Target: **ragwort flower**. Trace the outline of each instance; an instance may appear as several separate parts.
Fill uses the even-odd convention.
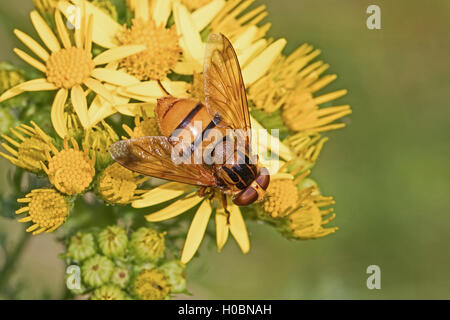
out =
[[[9,155],[2,152],[0,152],[0,156],[1,156],[8,160],[13,164],[19,167],[30,171],[36,173],[42,172],[41,160],[42,161],[46,160],[46,152],[51,151],[52,138],[46,134],[32,121],[30,126],[23,124],[15,128],[16,129],[11,128],[10,131],[19,141],[13,139],[5,134],[0,136],[10,144],[2,143],[2,147],[9,152]]]
[[[115,83],[114,78],[106,78],[96,79],[98,74],[103,72],[100,66],[123,58],[143,50],[143,46],[138,45],[117,47],[103,52],[94,58],[91,52],[92,46],[93,16],[82,15],[80,26],[75,28],[74,35],[74,46],[59,10],[55,10],[55,18],[58,37],[54,33],[37,11],[32,11],[30,15],[33,24],[38,34],[48,49],[44,49],[37,41],[21,31],[16,29],[14,33],[40,60],[33,57],[19,49],[13,50],[20,58],[44,74],[44,77],[22,83],[4,92],[0,97],[0,102],[11,98],[25,91],[49,91],[57,90],[52,106],[51,119],[56,132],[62,137],[67,136],[67,129],[64,123],[64,106],[70,93],[72,104],[84,128],[90,127],[91,123],[89,117],[85,91],[83,85],[113,104],[114,98],[109,90],[100,81]]]
[[[68,201],[59,193],[53,189],[34,189],[31,193],[27,194],[25,198],[21,198],[16,201],[27,204],[27,206],[16,211],[16,214],[29,213],[26,217],[20,219],[19,222],[25,223],[26,222],[32,222],[32,225],[25,230],[32,233],[34,236],[43,232],[52,232],[64,223],[69,214],[70,210]]]
[[[72,137],[70,140],[72,144],[72,148],[69,147],[69,141],[66,137],[64,140],[64,146],[63,150],[58,151],[54,145],[51,145],[51,150],[53,157],[47,150],[46,154],[48,165],[48,167],[41,161],[42,167],[48,176],[50,182],[55,186],[58,191],[68,195],[72,195],[81,193],[88,188],[95,174],[95,153],[93,158],[89,158],[89,151],[85,149],[84,151],[80,150],[77,142]]]

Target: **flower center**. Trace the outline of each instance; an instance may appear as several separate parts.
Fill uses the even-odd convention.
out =
[[[174,28],[157,27],[154,21],[143,22],[142,20],[134,19],[132,23],[132,27],[128,29],[124,29],[123,33],[119,37],[119,41],[125,45],[138,44],[145,45],[147,49],[137,54],[127,57],[121,61],[121,66],[125,68],[129,73],[141,80],[163,80],[180,58],[181,54],[181,49],[178,43],[178,37]]]
[[[38,225],[47,229],[60,225],[64,222],[68,215],[68,208],[63,196],[54,190],[48,189],[39,192],[32,192],[32,199],[29,205],[29,215],[34,223]]]
[[[86,189],[92,181],[95,171],[92,160],[82,151],[73,149],[64,149],[50,159],[48,167],[48,174],[50,182],[61,192],[70,195],[76,194],[80,193]]]
[[[72,47],[68,49],[62,49],[51,54],[46,66],[47,70],[47,80],[57,86],[57,87],[69,89],[76,85],[82,84],[91,74],[95,66],[92,57],[92,53],[80,48]]]

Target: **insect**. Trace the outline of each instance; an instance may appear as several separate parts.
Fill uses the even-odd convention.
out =
[[[146,175],[193,185],[201,186],[198,194],[203,195],[209,187],[221,192],[224,206],[226,209],[226,195],[230,194],[235,205],[243,206],[262,200],[270,181],[269,171],[259,165],[257,160],[251,153],[250,119],[245,89],[238,59],[230,41],[223,34],[211,34],[207,40],[204,67],[204,102],[186,98],[177,98],[169,96],[158,99],[155,114],[162,136],[150,136],[119,141],[111,146],[110,152],[114,160],[130,170]],[[187,159],[192,160],[197,150],[204,150],[210,158],[222,158],[226,161],[209,163],[192,161],[177,163],[173,157],[181,153],[188,153]],[[212,130],[221,134],[222,139],[213,139]],[[235,146],[236,138],[241,138],[242,148]],[[230,139],[230,129],[234,134],[234,139]]]

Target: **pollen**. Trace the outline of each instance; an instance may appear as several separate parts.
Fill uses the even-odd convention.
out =
[[[168,295],[171,287],[168,281],[163,272],[156,269],[142,271],[136,278],[133,284],[133,288],[134,292],[140,299],[147,300],[161,300],[165,299]]]
[[[67,49],[61,49],[51,54],[47,62],[46,69],[47,67],[47,80],[60,88],[70,89],[76,85],[79,85],[89,78],[95,66],[92,57],[91,53],[83,49],[75,47],[72,47]]]
[[[35,189],[24,198],[18,199],[18,203],[26,203],[29,205],[16,211],[17,214],[28,212],[28,216],[19,220],[19,222],[32,222],[33,224],[25,231],[30,232],[34,235],[39,234],[45,231],[48,232],[52,232],[64,223],[69,213],[68,205],[64,197],[60,193],[53,189]]]
[[[52,157],[47,151],[48,168],[42,163],[44,170],[47,174],[51,183],[55,186],[57,190],[65,194],[70,195],[78,194],[82,192],[90,185],[95,173],[94,164],[95,166],[95,156],[91,159],[88,154],[88,151],[81,151],[78,146],[77,142],[72,137],[71,141],[74,148],[69,147],[68,139],[64,139],[64,146],[63,150],[59,151],[53,146],[52,151],[54,155]]]
[[[113,163],[104,170],[99,180],[98,192],[103,199],[111,203],[120,204],[126,204],[139,198],[137,195],[146,191],[137,190],[139,184],[148,179],[146,178],[139,179],[139,175],[125,168],[117,163]]]
[[[142,80],[163,80],[178,61],[181,55],[181,49],[178,43],[178,38],[174,26],[168,29],[164,27],[157,27],[153,19],[147,22],[137,19],[133,19],[131,28],[125,28],[122,34],[118,37],[120,42],[124,45],[145,45],[147,49],[139,53],[128,57],[122,60],[120,64],[131,74]]]
[[[298,199],[298,192],[297,187],[294,180],[288,179],[278,179],[271,181],[269,186],[263,203],[264,211],[272,216],[273,218],[282,217],[287,213],[288,209],[293,208],[296,206]]]

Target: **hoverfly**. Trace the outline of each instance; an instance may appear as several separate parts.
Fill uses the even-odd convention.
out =
[[[110,152],[114,160],[130,170],[149,176],[194,185],[201,186],[199,192],[202,196],[208,187],[221,191],[225,209],[226,207],[226,194],[231,195],[234,203],[240,206],[248,205],[263,198],[270,181],[269,170],[258,165],[258,161],[252,161],[250,132],[251,126],[245,88],[237,56],[229,40],[223,34],[211,34],[207,40],[204,67],[204,102],[186,98],[177,98],[169,96],[158,99],[155,114],[162,136],[150,136],[119,141],[111,146]],[[191,158],[197,149],[204,146],[211,138],[209,133],[213,129],[218,130],[225,137],[209,145],[209,156],[226,155],[225,163],[176,163],[173,159],[174,149],[187,134],[192,137],[188,144]],[[230,129],[242,136],[242,132],[246,132],[243,148],[236,148],[234,141],[226,138]],[[202,124],[198,126],[194,125],[197,121]]]

